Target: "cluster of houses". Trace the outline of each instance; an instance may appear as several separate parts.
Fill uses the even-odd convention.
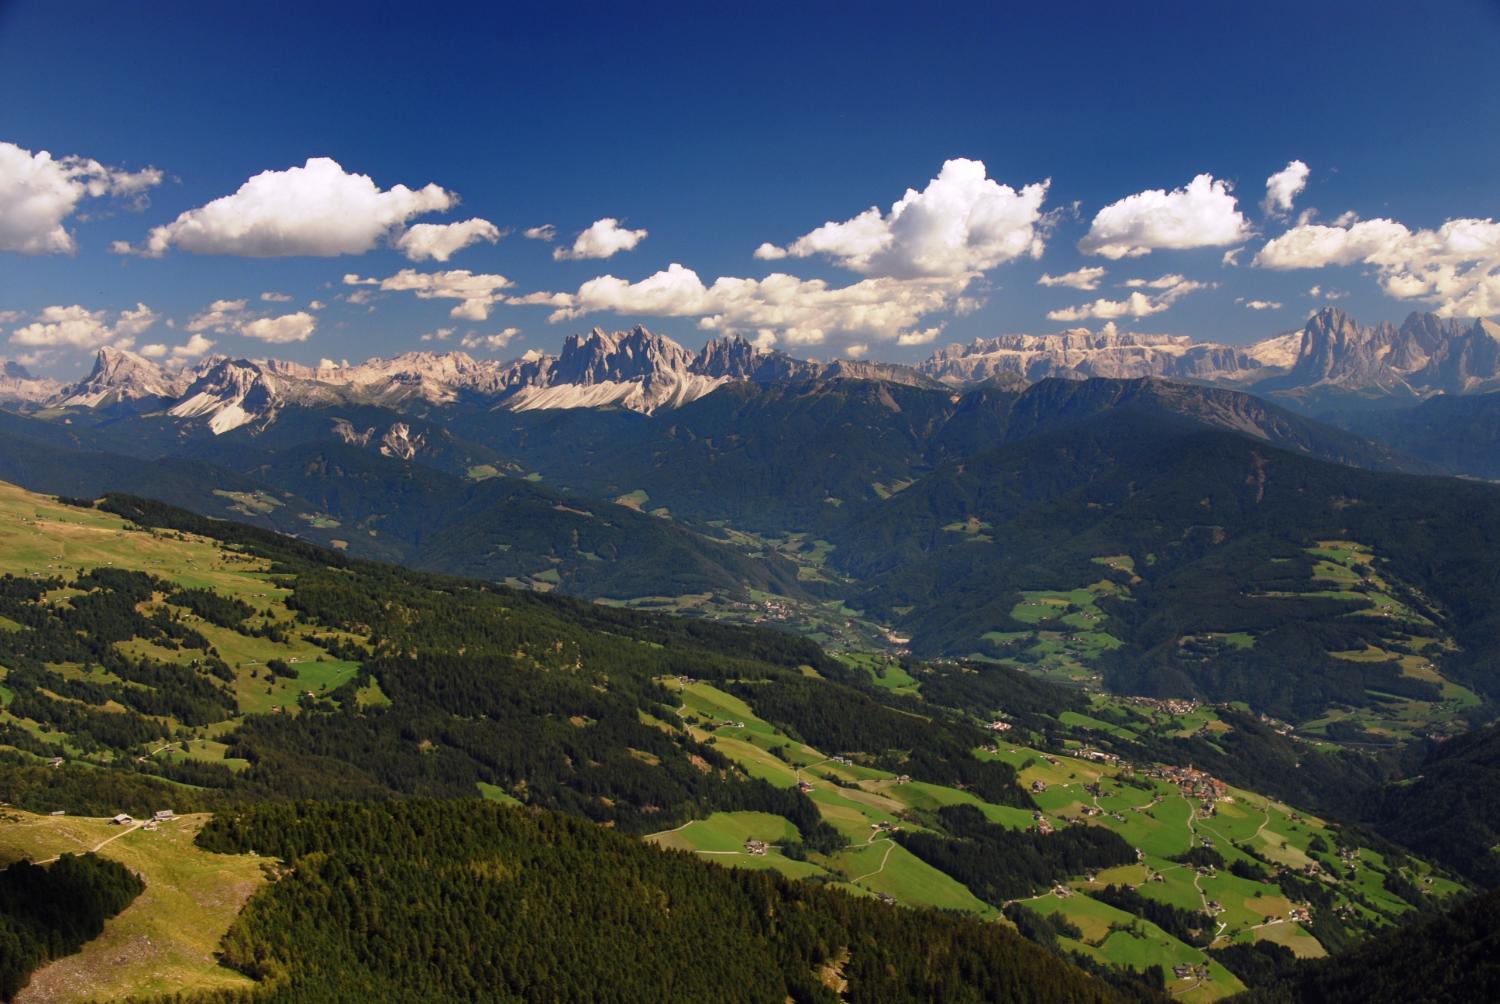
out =
[[[1147,776],[1165,780],[1178,785],[1184,797],[1200,799],[1204,804],[1204,809],[1207,814],[1212,814],[1214,803],[1226,796],[1228,787],[1224,782],[1192,766],[1182,767],[1162,765],[1149,768],[1145,772]]]
[[[761,604],[762,614],[755,619],[757,623],[771,621],[786,622],[793,616],[793,608],[786,602],[773,599],[769,599]]]
[[[1009,731],[1013,728],[1012,724],[1006,721],[997,719],[989,724],[987,727],[990,731],[1001,733]]]
[[[1262,713],[1258,716],[1260,722],[1270,728],[1278,734],[1284,736],[1290,736],[1294,731],[1294,727],[1288,723]]]
[[[1202,981],[1209,978],[1209,972],[1207,964],[1179,964],[1173,966],[1173,973],[1174,977],[1181,980],[1194,979]]]
[[[766,842],[755,839],[747,839],[744,844],[744,849],[746,853],[752,856],[764,856],[767,852],[769,846]]]
[[[156,829],[162,823],[174,821],[177,817],[174,811],[170,809],[154,811],[150,820],[143,821],[143,829]],[[121,813],[112,817],[111,823],[115,825],[124,826],[136,825],[137,821],[129,814]]]
[[[1188,715],[1198,710],[1201,704],[1197,700],[1185,699],[1164,699],[1145,697],[1133,697],[1129,700],[1134,705],[1168,713],[1173,715],[1182,716]]]
[[[1037,831],[1044,836],[1054,832],[1054,828],[1051,823],[1042,812],[1036,812],[1033,816]]]

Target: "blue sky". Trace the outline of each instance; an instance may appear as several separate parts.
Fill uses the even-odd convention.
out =
[[[76,371],[97,345],[115,341],[179,362],[198,350],[317,361],[461,345],[481,356],[555,349],[567,332],[639,321],[692,345],[732,330],[802,355],[915,359],[952,340],[1083,326],[1240,342],[1291,329],[1331,295],[1361,320],[1398,319],[1413,309],[1494,317],[1500,302],[1500,163],[1500,6],[1493,2],[1258,4],[1050,4],[1036,10],[1002,5],[764,4],[743,15],[705,14],[701,5],[67,4],[0,1],[0,195],[0,354],[57,374]],[[288,219],[319,184],[353,198],[335,226]],[[410,228],[470,221],[480,237],[442,261],[401,249],[464,236]],[[269,178],[265,189],[203,213],[261,173],[303,168],[314,157],[336,164]],[[1296,160],[1307,168],[1286,176],[1291,205],[1266,211],[1267,179]],[[567,261],[553,256],[599,220],[615,220]],[[557,229],[552,242],[522,236],[544,223]],[[921,194],[902,215],[891,208],[911,188]]]

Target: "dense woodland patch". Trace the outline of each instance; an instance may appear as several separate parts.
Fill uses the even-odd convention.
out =
[[[352,992],[385,1001],[541,999],[611,1001],[676,999],[766,1002],[1029,1001],[1114,1001],[1121,995],[1003,927],[926,911],[902,910],[767,874],[717,868],[680,853],[665,853],[573,818],[486,805],[411,801],[380,805],[305,803],[252,807],[221,813],[199,838],[207,848],[225,851],[254,850],[286,861],[286,874],[250,904],[225,941],[227,963],[265,982],[255,1001],[348,1000]]]
[[[101,932],[106,921],[128,906],[145,887],[141,880],[121,865],[92,854],[64,855],[48,866],[25,861],[16,862],[0,871],[0,1000],[9,1001],[26,985],[33,971],[48,961],[74,952]]]

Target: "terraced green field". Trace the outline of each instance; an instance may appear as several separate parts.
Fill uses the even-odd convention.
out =
[[[1258,882],[1231,874],[1226,867],[1237,861],[1260,865],[1248,851],[1297,873],[1316,863],[1337,904],[1373,921],[1411,909],[1383,886],[1390,867],[1374,850],[1361,847],[1350,865],[1341,866],[1336,854],[1310,851],[1316,840],[1334,849],[1340,837],[1326,822],[1251,792],[1226,787],[1209,814],[1170,777],[1150,776],[1157,768],[1106,763],[1001,742],[993,752],[975,751],[975,756],[1010,762],[1051,827],[1088,825],[1112,828],[1140,853],[1139,863],[1065,879],[1066,895],[1043,894],[1025,902],[1041,912],[1062,912],[1085,932],[1071,947],[1108,962],[1135,967],[1207,966],[1207,976],[1168,981],[1175,998],[1209,1001],[1243,990],[1239,980],[1203,952],[1153,925],[1091,898],[1089,891],[1111,883],[1135,886],[1145,897],[1197,912],[1215,903],[1216,945],[1266,938],[1309,958],[1326,952],[1305,923],[1291,920],[1290,910],[1301,906],[1272,881]],[[881,825],[924,830],[923,816],[947,805],[975,805],[993,822],[1019,829],[1035,826],[1032,811],[988,803],[969,792],[919,781],[900,782],[890,773],[848,762],[786,736],[742,700],[707,684],[667,682],[682,698],[681,720],[696,738],[707,739],[749,774],[786,788],[806,781],[823,818],[850,841],[844,850],[796,862],[770,849],[763,857],[746,854],[743,843],[752,838],[772,843],[790,837],[790,822],[758,813],[718,813],[649,839],[693,851],[726,865],[773,868],[791,876],[819,875],[827,881],[908,904],[961,910],[992,918],[997,911],[955,880],[881,835]],[[1197,731],[1215,722],[1211,709],[1198,707],[1180,716],[1151,708],[1141,717],[1164,729]],[[1223,857],[1226,868],[1206,873],[1172,859],[1207,843]],[[1461,887],[1416,861],[1406,875],[1441,898]],[[1106,730],[1120,727],[1086,715],[1075,715],[1073,723]]]

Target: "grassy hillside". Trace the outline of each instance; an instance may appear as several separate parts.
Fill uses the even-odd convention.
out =
[[[138,492],[211,516],[251,522],[365,557],[588,597],[630,598],[701,593],[744,602],[753,590],[796,599],[808,597],[792,562],[773,554],[754,558],[687,528],[600,499],[576,498],[515,477],[466,477],[383,456],[367,448],[327,440],[273,451],[234,442],[212,450],[186,449],[187,457],[145,458],[103,450],[118,440],[88,431],[62,442],[50,423],[5,416],[22,434],[8,434],[0,421],[0,479],[36,490],[76,497],[95,497],[110,491]]]
[[[251,987],[251,982],[241,974],[217,964],[218,945],[248,898],[265,880],[261,860],[252,855],[207,853],[194,843],[208,816],[187,815],[149,830],[140,825],[117,826],[102,818],[40,815],[10,809],[0,821],[0,867],[22,859],[44,862],[61,855],[90,852],[124,866],[144,880],[145,890],[77,954],[70,955],[37,971],[18,1001],[59,1002],[116,999],[129,995],[163,995],[207,989]]]
[[[1249,1004],[1401,1004],[1408,1002],[1472,1001],[1493,1000],[1500,994],[1500,965],[1494,951],[1494,933],[1500,918],[1500,893],[1492,893],[1469,900],[1438,916],[1423,918],[1400,930],[1394,930],[1339,957],[1299,966],[1243,999]]]
[[[737,868],[770,869],[912,904],[993,916],[1012,903],[1068,922],[1077,932],[1058,940],[1061,950],[1144,973],[1151,967],[1204,967],[1199,973],[1167,984],[1176,996],[1209,1001],[1240,990],[1245,985],[1207,949],[1269,941],[1304,957],[1319,957],[1460,891],[1460,885],[1419,860],[1275,799],[1232,785],[1218,786],[1178,767],[1123,760],[1102,750],[1086,730],[1049,751],[1028,745],[1021,725],[999,735],[979,757],[1014,770],[1032,804],[1024,807],[975,795],[971,785],[944,784],[905,775],[919,760],[910,749],[893,754],[874,744],[890,733],[877,724],[862,738],[837,723],[840,718],[878,724],[883,710],[832,684],[807,681],[785,707],[801,726],[756,715],[754,693],[777,688],[760,683],[735,689],[751,702],[700,681],[682,687],[681,719],[688,729],[755,776],[789,789],[804,782],[820,811],[848,842],[840,848],[805,853],[786,820],[759,814],[716,814],[652,835],[649,840]],[[1205,915],[1198,930],[1167,931],[1147,917],[1120,910],[1101,900],[1110,885],[1134,887],[1146,901]],[[1069,848],[1070,835],[1102,830],[1119,837],[1123,856],[1112,859],[1110,845]],[[827,747],[807,740],[811,729],[843,742]],[[914,729],[933,732],[939,725],[914,718]],[[1205,863],[1190,864],[1195,847]],[[1105,855],[1090,866],[1086,854]]]
[[[1163,718],[994,667],[833,659],[811,642],[780,633],[656,616],[369,563],[261,531],[122,496],[83,508],[8,488],[0,491],[6,577],[0,577],[0,797],[27,810],[102,814],[165,807],[219,811],[212,847],[291,859],[320,851],[229,820],[280,819],[285,809],[248,807],[297,797],[379,802],[413,797],[455,799],[455,807],[431,808],[446,829],[490,800],[563,811],[745,873],[780,873],[871,901],[965,913],[982,925],[939,932],[983,953],[1002,912],[1024,909],[1023,922],[1059,915],[1050,945],[1134,993],[1194,971],[1170,988],[1195,1001],[1236,992],[1242,982],[1210,949],[1268,939],[1307,956],[1339,948],[1459,888],[1424,862],[1243,786],[1218,787],[1180,772],[1190,758],[1217,771],[1278,749],[1227,709],[1192,708]],[[267,933],[296,923],[329,929],[315,943],[381,987],[406,981],[440,995],[456,975],[440,965],[410,975],[352,949],[347,930],[303,901],[364,861],[313,858],[305,887],[284,880],[259,897],[241,935],[230,936],[239,971],[281,985],[322,987],[305,954]],[[792,987],[813,969],[877,987],[890,977],[883,953],[862,957],[850,928],[836,926],[812,948],[765,958]],[[383,832],[390,822],[365,810],[304,807],[296,813]],[[1022,619],[1092,602],[1091,594],[1023,596]],[[958,986],[945,964],[897,976],[906,987]],[[133,833],[99,849],[151,848],[184,829]],[[510,980],[503,932],[473,930]],[[435,865],[404,880],[443,890],[459,876]],[[77,847],[107,826],[39,815],[31,824],[82,828]],[[1140,899],[1124,901],[1108,887],[1136,886]],[[223,929],[206,918],[192,928],[206,938]]]

